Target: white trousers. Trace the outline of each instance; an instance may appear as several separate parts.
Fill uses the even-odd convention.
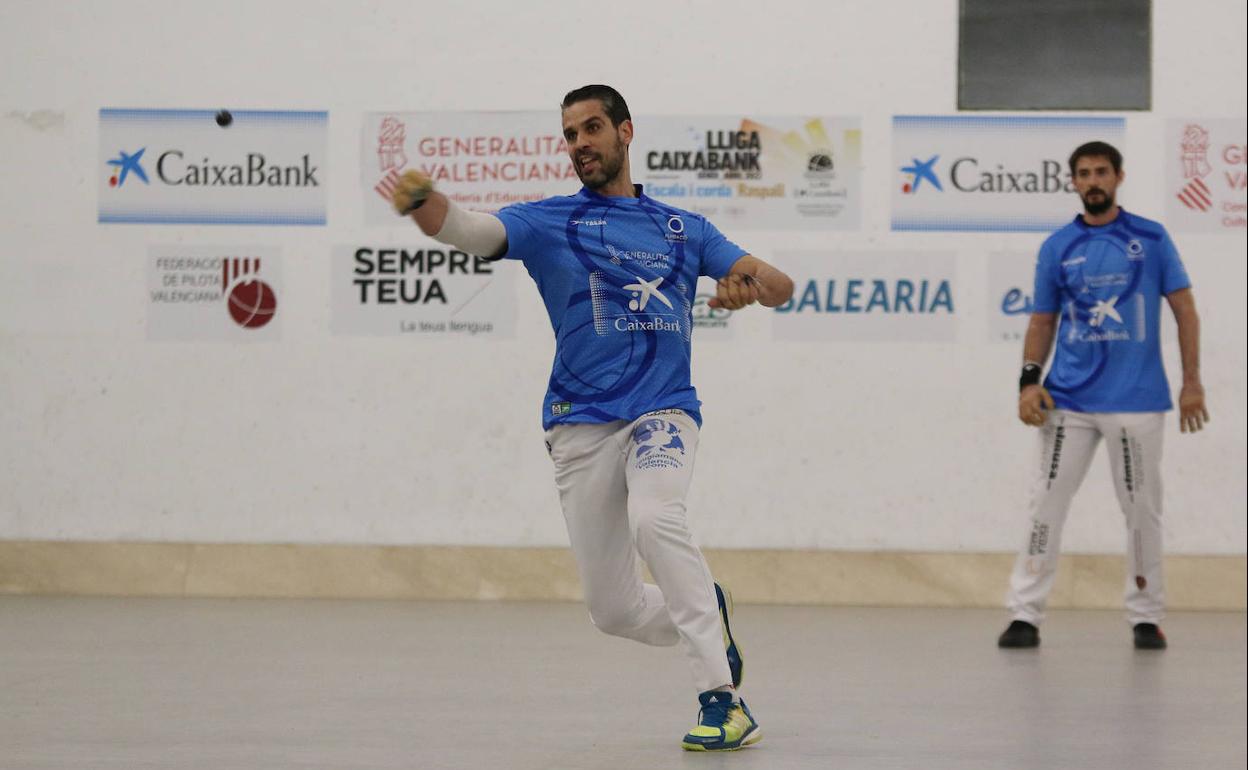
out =
[[[698,440],[698,427],[692,418],[680,410],[659,410],[636,419],[602,424],[557,425],[545,433],[562,507],[592,622],[606,633],[660,646],[683,644],[699,693],[731,684],[711,572],[687,527],[685,497],[690,484]],[[643,583],[638,557],[644,560],[658,585]]]
[[[1073,497],[1086,474],[1099,441],[1104,436],[1120,509],[1125,519],[1127,533],[1125,601],[1129,623],[1159,622],[1164,614],[1164,585],[1162,565],[1162,490],[1160,467],[1164,421],[1164,413],[1082,413],[1054,409],[1039,432],[1040,453],[1030,499],[1030,530],[1019,553],[1010,580],[1006,603],[1014,618],[1038,625],[1043,620],[1046,601],[1055,581],[1063,526]]]

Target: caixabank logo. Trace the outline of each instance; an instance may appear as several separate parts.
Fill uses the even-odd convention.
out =
[[[114,169],[108,179],[109,186],[115,188],[124,186],[131,172],[144,184],[149,184],[149,179],[146,172],[141,164],[142,158],[146,151],[146,146],[132,153],[128,153],[123,150],[118,152],[118,157],[109,160],[105,163]]]
[[[98,222],[109,224],[208,224],[325,225],[326,149],[327,112],[101,109],[99,119],[100,176]]]
[[[1068,222],[1079,205],[1065,160],[1076,147],[1094,138],[1120,145],[1125,123],[1119,118],[898,116],[893,118],[893,152],[896,180],[893,186],[892,230],[906,231],[1008,231],[1041,232],[1054,230]]]

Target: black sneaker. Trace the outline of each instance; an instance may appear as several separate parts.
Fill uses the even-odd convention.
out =
[[[1133,632],[1135,649],[1144,650],[1161,650],[1167,648],[1167,641],[1165,635],[1157,625],[1152,623],[1142,623],[1134,625]]]
[[[998,648],[1036,648],[1040,642],[1037,626],[1021,620],[1014,620],[998,638]]]

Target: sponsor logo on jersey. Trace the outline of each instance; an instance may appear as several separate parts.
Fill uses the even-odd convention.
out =
[[[663,277],[657,277],[651,281],[647,281],[636,275],[637,283],[627,284],[622,288],[633,292],[633,298],[629,303],[629,308],[635,312],[641,312],[645,310],[649,301],[652,297],[660,301],[670,309],[674,309],[672,303],[657,287],[663,282]]]
[[[681,242],[687,241],[687,237],[685,234],[685,226],[682,218],[678,215],[671,215],[666,222],[666,230],[665,237],[666,241]]]
[[[1089,325],[1094,328],[1102,327],[1107,319],[1111,319],[1119,324],[1123,324],[1123,319],[1115,306],[1119,298],[1118,296],[1114,296],[1107,299],[1098,300],[1091,311],[1092,315]]]

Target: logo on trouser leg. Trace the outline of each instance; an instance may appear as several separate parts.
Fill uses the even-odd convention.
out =
[[[1132,443],[1126,430],[1124,429],[1121,435],[1121,444],[1123,460],[1123,481],[1124,487],[1128,494],[1129,501],[1134,502],[1134,495],[1135,487],[1133,473],[1133,448]]]
[[[1142,591],[1146,589],[1147,585],[1147,579],[1143,576],[1137,575],[1135,578],[1135,583],[1138,589]]]
[[[683,468],[683,457],[686,452],[680,429],[676,424],[658,418],[642,420],[635,428],[632,435],[634,465],[636,469],[659,468]]]
[[[1033,527],[1029,542],[1028,553],[1031,556],[1043,555],[1047,552],[1047,548],[1049,536],[1049,525],[1041,522],[1034,522]]]
[[[1060,466],[1062,447],[1065,436],[1065,432],[1064,425],[1059,424],[1055,429],[1053,435],[1053,444],[1052,453],[1049,465],[1048,482],[1047,487],[1051,489],[1053,481],[1057,478]]]

